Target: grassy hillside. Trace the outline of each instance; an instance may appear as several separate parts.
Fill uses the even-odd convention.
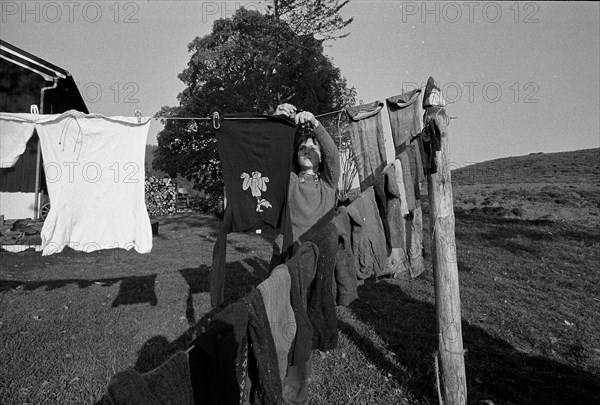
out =
[[[499,217],[527,219],[531,220],[546,219],[561,221],[588,222],[598,224],[600,217],[600,148],[568,152],[530,155],[497,159],[468,166],[452,171],[452,180],[454,195],[455,211],[466,211],[472,213],[481,213]]]
[[[492,184],[552,183],[593,183],[600,187],[600,148],[567,152],[551,153],[541,153],[497,159],[466,166],[452,171],[453,185]]]

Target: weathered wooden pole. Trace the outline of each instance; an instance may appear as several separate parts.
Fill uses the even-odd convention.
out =
[[[455,225],[449,156],[448,135],[447,128],[449,121],[441,101],[441,106],[426,107],[424,124],[436,125],[440,135],[440,151],[434,152],[437,173],[427,175],[428,187],[432,254],[439,352],[435,363],[440,367],[435,371],[439,376],[438,392],[443,405],[467,404],[467,394],[462,333],[458,272],[455,239]],[[427,89],[423,97],[429,97]],[[436,91],[437,85],[432,90]],[[430,82],[434,83],[431,77]]]

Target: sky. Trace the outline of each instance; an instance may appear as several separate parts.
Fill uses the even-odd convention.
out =
[[[600,147],[600,4],[590,2],[478,2],[351,1],[342,11],[342,17],[355,19],[344,31],[350,34],[345,38],[325,43],[325,52],[357,91],[357,99],[366,103],[383,99],[424,85],[430,75],[441,85],[451,120],[449,128],[450,161],[459,166],[499,158],[539,152],[549,153]],[[1,0],[0,5],[0,38],[70,72],[76,81],[90,112],[113,116],[132,116],[137,108],[145,116],[153,116],[161,107],[178,105],[177,96],[185,87],[176,76],[185,69],[190,58],[186,47],[195,37],[209,34],[216,19],[230,17],[239,6],[264,12],[265,4],[259,1],[19,1]],[[156,136],[163,126],[153,119],[148,138],[148,144],[156,144]]]

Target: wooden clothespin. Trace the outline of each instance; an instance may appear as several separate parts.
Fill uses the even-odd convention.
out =
[[[213,114],[213,127],[216,131],[217,130],[220,128],[220,118],[219,113],[215,111]]]
[[[141,123],[141,119],[142,117],[141,113],[139,109],[135,109],[135,115],[137,118],[138,123]]]
[[[33,115],[39,115],[39,109],[37,105],[36,104],[32,104],[30,107],[30,113]]]

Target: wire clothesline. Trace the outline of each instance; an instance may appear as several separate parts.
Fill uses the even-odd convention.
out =
[[[191,120],[206,121],[210,121],[215,118],[203,117],[173,117],[157,116],[151,117],[155,119],[174,120]],[[346,110],[345,109],[342,109],[320,114],[316,115],[315,114],[315,118],[320,118],[326,116],[340,113]],[[264,119],[267,117],[225,117],[222,119],[242,119],[246,120],[251,119]],[[447,117],[450,119],[455,119],[458,117]]]
[[[213,118],[207,117],[173,117],[157,116],[151,117],[155,119],[176,120],[189,120],[208,121],[213,120]],[[317,115],[315,115],[315,118],[318,118],[334,114],[344,112],[344,108],[339,110],[333,111]],[[223,119],[264,119],[264,117],[227,117]]]

